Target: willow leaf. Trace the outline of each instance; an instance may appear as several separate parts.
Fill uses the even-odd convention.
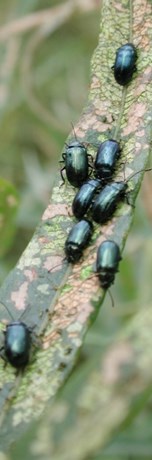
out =
[[[64,260],[64,244],[67,233],[75,221],[71,214],[71,203],[76,191],[70,184],[60,187],[60,176],[58,172],[51,200],[31,241],[14,269],[9,275],[1,289],[1,320],[9,318],[4,305],[10,310],[14,318],[20,318],[21,312],[25,311],[24,319],[28,326],[34,324],[36,333],[40,336],[41,346],[37,351],[33,351],[33,360],[27,367],[23,375],[16,377],[13,369],[9,365],[6,369],[0,368],[1,386],[0,400],[1,408],[1,444],[5,448],[25,431],[33,420],[38,418],[50,400],[57,392],[71,371],[89,325],[93,320],[102,304],[104,293],[100,288],[97,277],[88,277],[88,269],[94,266],[97,247],[102,240],[109,237],[118,242],[122,251],[132,221],[134,209],[129,205],[123,202],[109,223],[101,228],[95,225],[92,243],[86,250],[80,263],[71,267]],[[150,1],[136,0],[134,2],[102,0],[99,42],[91,61],[91,81],[87,104],[75,129],[77,137],[90,144],[89,153],[95,155],[97,143],[106,139],[116,137],[121,140],[122,150],[121,162],[116,173],[116,180],[121,176],[126,178],[131,174],[145,168],[149,156],[151,128],[151,110],[150,103],[152,96],[151,5]],[[115,82],[112,69],[117,48],[123,43],[130,41],[132,37],[138,51],[137,71],[128,87],[124,89]],[[129,190],[133,192],[131,197],[135,200],[141,182],[142,172],[129,182]],[[67,142],[73,137],[72,133]]]

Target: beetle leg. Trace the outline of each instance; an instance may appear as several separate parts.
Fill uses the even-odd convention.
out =
[[[66,153],[64,152],[63,151],[62,156],[62,157],[64,161],[66,157]]]
[[[6,357],[5,354],[4,350],[4,346],[3,345],[0,349],[0,356],[3,360],[4,362],[4,369],[6,367],[7,363],[8,362]]]
[[[113,308],[114,306],[114,301],[113,297],[111,293],[111,291],[112,290],[108,289],[108,293],[111,300],[111,304]],[[113,281],[112,285],[114,283],[114,279]]]
[[[61,185],[61,186],[65,183],[65,179],[63,173],[64,170],[66,169],[65,166],[60,170],[60,174],[63,181]]]
[[[88,157],[91,158],[91,159],[93,163],[93,158],[91,154],[87,154]]]
[[[134,209],[135,207],[134,203],[130,201],[130,199],[128,198],[130,198],[128,194],[126,194],[125,197],[126,203]]]

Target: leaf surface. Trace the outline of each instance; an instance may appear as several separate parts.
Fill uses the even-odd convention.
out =
[[[58,173],[51,200],[31,241],[14,269],[9,275],[1,289],[0,297],[1,303],[1,322],[5,319],[10,319],[4,305],[10,310],[14,318],[19,318],[24,310],[24,320],[28,326],[34,325],[36,334],[40,336],[41,346],[37,351],[33,351],[33,360],[22,375],[16,377],[13,369],[9,366],[4,370],[2,364],[0,369],[1,385],[0,401],[1,413],[1,443],[4,449],[22,434],[32,421],[38,418],[50,400],[61,386],[71,371],[89,325],[96,316],[104,297],[104,292],[100,289],[97,277],[88,277],[88,269],[93,270],[98,245],[106,238],[113,238],[122,249],[132,221],[133,209],[130,205],[122,203],[111,221],[106,226],[94,226],[94,233],[92,243],[86,250],[80,263],[71,268],[64,259],[64,244],[66,236],[73,224],[74,220],[71,214],[71,204],[76,191],[70,184],[60,187],[60,177]],[[121,140],[122,150],[121,162],[116,173],[116,178],[124,178],[124,168],[126,178],[132,173],[145,167],[149,156],[151,129],[151,111],[150,102],[152,98],[151,3],[147,1],[135,0],[128,9],[128,1],[120,2],[102,1],[101,22],[101,29],[98,46],[93,55],[91,66],[91,80],[88,101],[76,129],[77,138],[90,143],[89,152],[95,156],[96,150],[95,145],[103,140],[117,136]],[[123,43],[130,41],[133,34],[133,43],[138,47],[137,71],[134,76],[132,81],[125,90],[115,82],[111,68],[114,62],[116,50]],[[140,187],[142,173],[134,177],[128,184],[134,200]],[[71,134],[67,142],[73,138]]]

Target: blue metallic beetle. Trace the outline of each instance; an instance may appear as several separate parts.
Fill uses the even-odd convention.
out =
[[[76,194],[73,201],[72,205],[72,209],[73,213],[76,218],[81,219],[87,212],[92,202],[92,200],[96,192],[101,188],[102,188],[101,181],[97,179],[89,179],[88,181],[83,184]]]
[[[99,278],[100,282],[101,285],[103,289],[108,289],[110,286],[114,281],[115,275],[118,270],[119,263],[121,259],[120,250],[118,245],[112,240],[105,240],[98,248],[97,254],[96,267],[96,272]]]
[[[8,323],[4,332],[4,343],[0,349],[0,355],[4,360],[8,361],[11,365],[17,369],[23,369],[28,363],[30,358],[30,354],[32,342],[32,328],[28,327],[21,319],[23,315],[22,314],[20,320],[14,321],[11,313],[8,309],[6,305],[4,305],[12,319],[12,322]]]
[[[120,150],[120,145],[116,140],[110,139],[103,142],[99,145],[94,165],[96,178],[97,177],[104,182],[108,181],[112,176],[115,170],[116,163],[120,157],[121,149]]]
[[[116,55],[115,62],[113,67],[114,71],[114,76],[117,83],[123,86],[127,85],[131,80],[134,72],[136,69],[137,52],[135,47],[132,43],[128,43],[123,45],[116,51]]]
[[[85,219],[82,219],[77,223],[73,226],[65,242],[65,251],[66,257],[68,261],[69,262],[74,264],[75,263],[81,258],[83,250],[85,249],[89,242],[91,238],[93,231],[93,227],[91,222]]]
[[[84,144],[80,142],[77,139],[70,144],[66,146],[66,150],[62,155],[63,160],[60,160],[60,163],[65,163],[65,165],[61,170],[61,176],[63,180],[63,182],[65,182],[64,175],[63,177],[63,172],[65,169],[67,178],[71,185],[76,186],[74,187],[79,187],[87,180],[89,172],[89,165],[87,149]]]
[[[31,348],[31,332],[24,322],[18,321],[17,322],[13,322],[7,325],[6,328],[5,334],[4,349],[6,357],[10,364],[16,368],[21,368],[25,367],[28,363],[29,361],[30,352]]]

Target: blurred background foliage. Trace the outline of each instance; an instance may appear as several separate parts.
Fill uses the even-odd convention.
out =
[[[0,76],[0,133],[1,145],[0,154],[1,176],[12,183],[19,194],[19,203],[11,246],[9,243],[9,253],[7,241],[3,245],[3,252],[5,259],[1,259],[0,270],[0,276],[1,282],[9,271],[14,265],[28,242],[48,202],[60,153],[67,135],[71,129],[71,123],[77,120],[86,100],[89,81],[90,58],[97,43],[97,37],[99,26],[97,8],[90,12],[84,12],[80,10],[65,20],[60,28],[57,19],[54,34],[49,28],[49,20],[47,27],[43,26],[43,20],[40,26],[34,28],[37,12],[41,20],[41,10],[50,9],[56,6],[63,6],[65,2],[49,1],[40,1],[32,0],[24,2],[15,0],[11,1],[6,0],[0,7],[0,57],[1,61]],[[28,28],[24,20],[27,16],[30,18],[33,13],[33,27]],[[7,23],[15,24],[11,31],[11,26],[4,30]],[[14,221],[9,221],[7,227],[14,225]],[[21,32],[17,33],[19,24],[21,24]]]
[[[26,28],[17,33],[10,27],[5,31],[6,25],[18,20],[21,25],[26,16],[54,6],[62,6],[64,2],[49,0],[6,0],[0,4],[0,57],[1,61],[0,72],[0,155],[1,172],[0,187],[0,227],[1,245],[0,276],[1,282],[17,261],[28,242],[48,202],[60,153],[67,135],[71,129],[71,120],[74,124],[78,119],[86,101],[90,75],[90,60],[98,39],[99,25],[99,2],[94,2],[94,8],[89,8],[90,2],[84,2],[86,6],[85,11],[81,9],[58,26],[52,34],[50,29],[41,26]],[[70,379],[70,385],[74,384],[75,376],[81,379],[81,371],[93,362],[96,356],[104,352],[104,347],[111,343],[120,330],[133,318],[140,309],[145,309],[151,303],[152,253],[152,239],[151,182],[149,172],[145,177],[140,195],[137,201],[134,223],[124,251],[124,256],[112,293],[116,305],[113,310],[108,295],[97,319],[87,335],[77,366]],[[152,459],[152,425],[151,402],[143,412],[123,433],[119,433],[105,451],[94,456],[90,460],[108,459]],[[67,399],[69,393],[67,384]]]

